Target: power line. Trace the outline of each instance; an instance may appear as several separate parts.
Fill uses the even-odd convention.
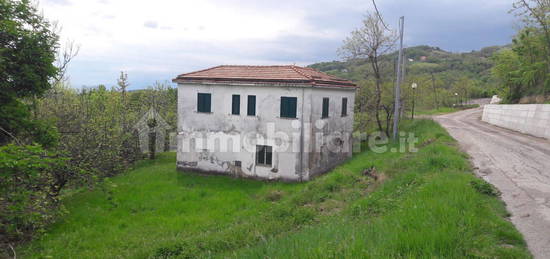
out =
[[[389,31],[390,29],[387,27],[382,18],[375,2],[375,0],[372,0],[372,2],[374,6],[376,13],[378,17],[385,29]]]

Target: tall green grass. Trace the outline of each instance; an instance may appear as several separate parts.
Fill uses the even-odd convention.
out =
[[[496,192],[491,186],[472,175],[465,156],[457,150],[452,139],[439,127],[430,121],[415,121],[412,127],[422,134],[421,145],[425,145],[419,152],[408,154],[395,161],[386,161],[393,164],[386,170],[392,176],[382,185],[373,192],[353,202],[343,213],[320,224],[294,233],[269,240],[255,246],[227,254],[236,258],[529,258],[530,255],[521,236],[505,218],[507,214],[501,201],[495,197]]]
[[[520,235],[505,218],[506,214],[502,202],[497,198],[491,186],[473,176],[465,155],[455,147],[455,143],[441,127],[429,119],[404,123],[402,129],[416,134],[419,138],[419,153],[375,153],[368,151],[357,154],[350,160],[327,174],[306,183],[283,183],[263,182],[219,176],[205,176],[175,171],[175,154],[162,154],[158,160],[143,162],[134,170],[112,179],[93,191],[84,190],[70,196],[64,201],[69,213],[40,238],[18,249],[25,257],[38,258],[50,256],[54,258],[168,258],[219,257],[250,258],[323,258],[468,257],[497,257],[526,258],[530,256]],[[376,181],[362,174],[363,170],[374,166],[385,181]]]

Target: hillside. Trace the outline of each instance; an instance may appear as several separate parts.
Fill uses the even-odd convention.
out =
[[[495,84],[490,75],[493,62],[491,58],[494,53],[506,47],[507,46],[493,46],[484,48],[478,51],[474,51],[465,53],[455,53],[446,51],[437,47],[425,46],[416,46],[405,49],[405,56],[407,60],[406,67],[406,75],[414,77],[433,73],[436,78],[441,81],[441,87],[446,88],[451,88],[453,83],[457,81],[462,77],[466,77],[472,81],[472,84],[475,89],[470,97],[487,97],[491,95],[495,92]],[[370,70],[370,66],[367,60],[363,59],[349,61],[337,61],[317,63],[309,66],[318,70],[340,77],[352,80],[358,82],[365,79],[365,73]],[[397,57],[397,51],[381,57],[381,62],[386,64],[383,70],[386,76],[392,76],[395,74],[393,65]]]
[[[273,183],[219,176],[206,176],[175,171],[175,154],[167,152],[154,161],[142,161],[135,169],[106,181],[94,190],[84,189],[65,198],[64,204],[69,213],[48,229],[45,234],[23,247],[18,247],[18,255],[27,258],[356,258],[360,257],[381,258],[530,258],[529,253],[521,236],[505,218],[507,213],[494,188],[473,175],[465,155],[459,151],[454,140],[436,123],[430,120],[405,121],[402,129],[419,137],[418,152],[362,152],[329,173],[306,183]],[[362,170],[371,167],[376,169],[367,176]]]

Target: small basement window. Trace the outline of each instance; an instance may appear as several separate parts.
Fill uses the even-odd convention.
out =
[[[329,116],[329,98],[323,98],[322,107],[322,118],[328,118]]]
[[[198,93],[197,104],[197,111],[199,112],[206,113],[210,113],[211,111],[211,94],[209,93]]]
[[[239,115],[240,113],[240,95],[232,95],[232,115]]]
[[[257,145],[256,148],[256,161],[257,165],[271,166],[272,164],[272,148],[271,146],[261,145]]]
[[[347,103],[348,99],[344,97],[343,99],[342,97],[342,109],[341,116],[343,117],[347,116]]]
[[[283,118],[296,118],[297,108],[297,97],[281,97],[280,108],[280,117]]]

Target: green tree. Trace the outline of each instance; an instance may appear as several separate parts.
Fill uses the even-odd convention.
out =
[[[31,120],[30,113],[30,108],[28,100],[41,96],[51,87],[51,80],[55,78],[58,70],[54,64],[58,45],[58,37],[50,23],[43,18],[29,0],[0,0],[0,140],[0,144],[5,144],[17,135],[21,134],[30,136],[36,141],[50,146],[55,140],[53,132],[46,124]],[[50,136],[44,137],[45,134]]]

